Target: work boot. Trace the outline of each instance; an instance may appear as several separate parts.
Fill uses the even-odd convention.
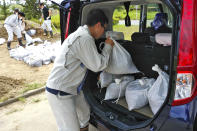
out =
[[[25,46],[22,42],[22,40],[23,39],[19,38],[18,37],[19,45],[25,48]]]
[[[46,29],[44,29],[44,34],[42,35],[47,36],[48,34],[48,33]]]
[[[11,42],[9,40],[7,43],[7,49],[10,50],[11,50],[10,45],[11,47]]]
[[[82,128],[80,128],[80,131],[88,131],[88,126],[89,128],[88,124],[86,127]]]
[[[53,37],[53,31],[50,31],[50,35],[52,39]]]
[[[23,34],[24,40],[26,40],[25,34]]]

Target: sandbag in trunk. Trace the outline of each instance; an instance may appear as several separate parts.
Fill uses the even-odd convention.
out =
[[[125,94],[126,101],[128,106],[128,108],[130,111],[134,109],[138,109],[146,105],[147,103],[148,105],[148,100],[147,93],[148,91],[155,81],[155,79],[151,78],[152,79],[145,78],[141,78],[143,79],[138,79],[129,83],[127,86]]]
[[[164,102],[166,98],[168,91],[169,75],[161,70],[158,65],[156,65],[152,67],[153,72],[154,71],[157,71],[159,75],[157,79],[156,80],[153,85],[148,92],[148,96],[149,104],[153,113],[156,114],[157,112],[160,108]]]
[[[130,55],[117,41],[113,40],[114,44],[115,44],[112,51],[109,63],[106,69],[104,70],[107,72],[113,74],[129,74],[138,73],[139,71],[134,64]]]

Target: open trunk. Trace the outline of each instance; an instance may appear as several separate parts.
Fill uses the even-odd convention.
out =
[[[142,108],[129,111],[128,108],[125,98],[121,98],[118,103],[118,104],[113,103],[114,100],[104,100],[106,88],[102,89],[98,88],[97,84],[98,78],[99,73],[96,73],[89,71],[84,87],[84,93],[88,101],[88,102],[91,106],[92,113],[92,117],[98,116],[97,120],[100,119],[106,123],[110,125],[117,126],[116,128],[122,128],[122,130],[126,130],[132,127],[134,128],[136,127],[143,122],[150,120],[154,116],[148,104],[147,106],[146,106]],[[157,78],[158,74],[156,72],[152,71],[152,66],[154,66],[154,64],[158,64],[162,69],[168,73],[169,73],[170,61],[170,51],[171,47],[167,47],[161,46],[155,43],[147,43],[141,44],[143,43],[137,43],[130,41],[119,41],[125,49],[129,52],[132,57],[133,61],[138,69],[144,73],[144,76],[151,78]],[[143,75],[139,74],[133,74],[135,78],[139,78]],[[107,127],[111,129],[114,127]],[[119,126],[122,125],[121,127]]]
[[[140,78],[144,76],[150,78],[158,78],[158,73],[152,70],[152,66],[158,64],[160,68],[168,74],[169,74],[171,81],[168,83],[171,87],[173,84],[171,77],[173,78],[176,76],[171,72],[174,71],[174,61],[176,61],[173,56],[176,48],[177,35],[178,35],[174,25],[178,25],[177,20],[172,18],[176,16],[176,10],[173,6],[170,1],[150,0],[109,0],[105,1],[99,0],[90,0],[89,2],[85,1],[80,3],[80,10],[71,6],[72,11],[64,13],[61,13],[62,17],[61,22],[62,43],[68,34],[72,33],[79,26],[85,24],[88,12],[92,9],[98,8],[102,9],[105,13],[109,20],[107,30],[113,31],[113,14],[115,9],[119,6],[124,6],[129,3],[131,5],[129,6],[138,5],[140,12],[139,27],[137,33],[142,33],[140,37],[134,40],[132,36],[133,32],[127,32],[123,35],[130,35],[129,39],[120,40],[118,41],[130,54],[134,63],[139,71],[143,72],[143,76],[141,73],[136,74],[132,74],[136,79]],[[119,100],[118,104],[113,103],[114,100],[103,100],[105,96],[106,88],[100,90],[97,85],[98,79],[100,72],[96,73],[89,71],[85,81],[83,91],[87,101],[90,105],[91,111],[91,118],[90,122],[101,130],[105,131],[102,127],[106,127],[105,129],[114,131],[119,130],[127,130],[143,128],[148,126],[157,116],[161,114],[162,110],[160,109],[158,113],[155,116],[148,105],[142,108],[129,111],[127,104],[124,97]],[[150,40],[142,41],[148,37],[142,35],[148,26],[147,18],[148,6],[152,4],[158,5],[159,12],[167,12],[170,14],[168,24],[170,25],[172,36],[172,46],[164,46],[160,45],[153,40],[150,39],[155,37],[153,32],[149,32],[150,36],[148,36]],[[167,112],[169,111],[169,109],[166,102],[170,100],[169,94],[162,108]],[[96,40],[96,46],[99,47],[99,42],[104,42],[105,38],[100,38],[102,39]],[[162,116],[160,120],[160,127],[166,118]],[[74,18],[77,14],[78,23]],[[150,126],[144,130],[152,128],[150,124]],[[169,87],[169,91],[173,89]],[[63,2],[62,5],[66,5]],[[61,12],[65,11],[60,10]],[[64,27],[68,26],[68,28]],[[166,33],[165,31],[162,33]]]

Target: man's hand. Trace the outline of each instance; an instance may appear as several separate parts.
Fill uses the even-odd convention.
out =
[[[108,37],[107,38],[105,41],[105,43],[111,45],[113,48],[114,44],[113,40]]]

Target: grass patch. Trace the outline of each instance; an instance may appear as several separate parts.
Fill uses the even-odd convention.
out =
[[[33,99],[33,103],[37,103],[41,101],[40,99]]]
[[[131,35],[135,32],[139,32],[139,26],[133,26],[127,27],[124,25],[114,25],[113,27],[113,31],[122,32],[123,32],[125,38],[123,39],[127,40],[131,40]]]
[[[27,102],[26,101],[26,98],[25,97],[21,97],[17,99],[23,103]]]
[[[25,85],[26,87],[27,88],[23,89],[21,93],[23,94],[31,90],[37,89],[42,87],[46,84],[44,83],[45,84],[37,83],[32,83],[34,84],[29,84]]]

